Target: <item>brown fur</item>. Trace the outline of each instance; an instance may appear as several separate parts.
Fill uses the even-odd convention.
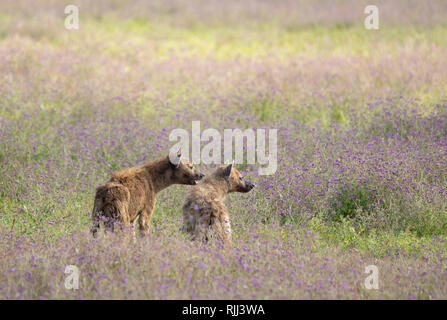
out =
[[[232,192],[249,192],[254,186],[252,183],[244,181],[239,171],[231,165],[227,166],[224,165],[219,167],[211,174],[205,178],[201,184],[193,188],[186,201],[183,207],[183,215],[186,232],[190,233],[192,239],[206,242],[212,238],[216,238],[227,244],[231,244],[231,229],[229,212],[224,202],[226,195]]]
[[[108,229],[113,231],[115,223],[119,223],[121,228],[133,224],[138,217],[139,229],[143,235],[148,233],[149,227],[155,204],[157,193],[173,184],[179,184],[194,185],[204,176],[196,170],[191,163],[182,161],[175,165],[166,157],[143,165],[127,169],[114,173],[109,181],[104,185],[97,188],[92,214],[93,226],[91,231],[95,236],[100,226],[101,220],[104,220],[104,226]],[[177,158],[180,159],[180,153]]]

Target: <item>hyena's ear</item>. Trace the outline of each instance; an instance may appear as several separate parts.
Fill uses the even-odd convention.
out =
[[[229,164],[224,170],[223,172],[223,176],[226,177],[230,176],[233,165],[234,164]]]
[[[175,153],[170,153],[169,156],[170,163],[176,167],[177,168],[179,166],[181,158],[181,149],[180,149]]]

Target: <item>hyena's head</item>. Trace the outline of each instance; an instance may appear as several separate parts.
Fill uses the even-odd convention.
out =
[[[219,167],[215,172],[228,183],[229,187],[229,193],[233,192],[237,192],[246,193],[252,190],[255,186],[253,183],[245,180],[242,175],[235,167],[232,163],[228,165]]]
[[[169,157],[170,164],[173,171],[173,175],[172,175],[174,183],[180,184],[191,185],[196,185],[205,175],[197,170],[191,162],[182,159],[181,151],[180,150],[175,154],[170,154]]]

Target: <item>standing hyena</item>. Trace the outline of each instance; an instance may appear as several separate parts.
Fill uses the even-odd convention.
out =
[[[104,185],[97,188],[92,214],[93,226],[91,230],[95,237],[100,225],[102,219],[106,228],[113,231],[115,223],[119,223],[121,227],[128,226],[133,223],[138,217],[139,229],[143,235],[148,233],[151,218],[154,209],[157,193],[173,184],[195,185],[205,175],[197,171],[190,162],[181,161],[181,155],[180,151],[178,153],[143,165],[127,169],[114,173],[109,181]]]
[[[183,214],[186,231],[191,234],[192,239],[206,242],[213,237],[220,239],[222,242],[231,244],[231,228],[228,209],[224,203],[224,200],[227,194],[233,192],[240,192],[244,193],[248,192],[254,188],[254,184],[245,181],[239,171],[231,164],[227,166],[221,166],[205,178],[201,184],[193,188],[186,201],[183,207]]]

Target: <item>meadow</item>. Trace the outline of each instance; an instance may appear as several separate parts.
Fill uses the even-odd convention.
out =
[[[380,10],[380,30],[368,30],[363,26],[365,1],[207,1],[191,0],[161,1],[71,1],[79,7],[79,30],[65,30],[64,3],[48,0],[0,2],[0,280],[0,299],[447,299],[447,4],[442,0],[418,1],[375,1]],[[172,186],[159,195],[149,235],[133,244],[115,236],[93,239],[89,232],[95,188],[107,181],[113,171],[141,164],[166,155],[171,145],[167,136],[175,128],[189,129],[197,119],[203,128],[278,128],[278,169],[274,175],[260,176],[256,165],[241,165],[237,168],[257,186],[249,194],[231,194],[228,201],[233,226],[234,248],[225,250],[217,244],[204,245],[191,242],[183,231],[181,208],[190,186]],[[66,265],[75,265],[81,271],[78,290],[67,290],[64,285]],[[379,289],[365,289],[365,266],[376,265],[379,271]],[[206,173],[215,166],[198,165]]]

